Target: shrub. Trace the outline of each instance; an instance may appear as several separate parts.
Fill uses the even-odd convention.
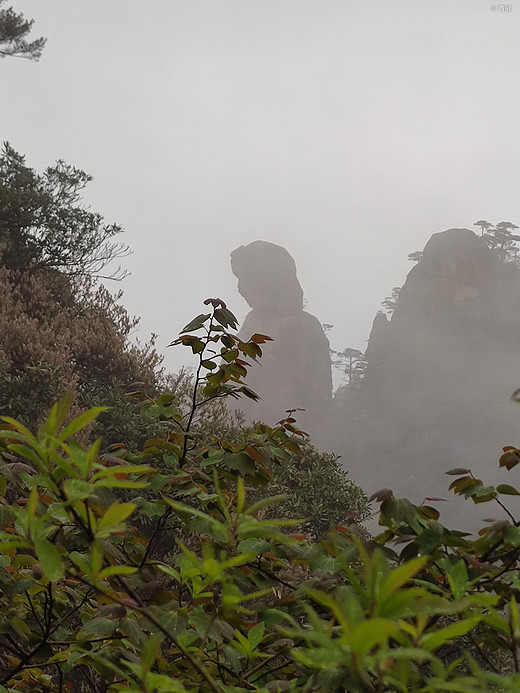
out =
[[[140,420],[138,406],[123,396],[130,384],[139,381],[147,384],[147,391],[154,394],[168,385],[160,368],[161,358],[155,350],[153,340],[143,346],[132,344],[129,338],[137,323],[119,303],[120,293],[113,297],[105,287],[96,285],[95,279],[106,265],[127,252],[127,247],[112,240],[122,231],[117,224],[106,224],[101,215],[92,211],[82,203],[82,194],[91,177],[78,169],[59,162],[41,174],[26,166],[24,159],[7,144],[0,154],[0,347],[0,414],[17,417],[32,428],[40,424],[53,402],[68,391],[74,392],[75,413],[97,404],[101,398],[112,407],[96,423],[96,434],[103,436],[106,446],[123,438],[131,445],[141,444],[150,430],[150,423]],[[133,426],[124,426],[124,419],[133,420]],[[116,272],[110,278],[121,278],[125,274]]]
[[[516,654],[519,642],[517,562],[520,546],[514,519],[489,527],[476,540],[442,527],[435,509],[392,498],[390,491],[381,494],[383,534],[373,541],[361,542],[349,527],[338,526],[319,542],[290,530],[302,521],[266,516],[265,510],[286,500],[278,496],[251,502],[248,491],[271,480],[273,466],[304,457],[305,441],[290,419],[273,428],[262,426],[249,440],[232,442],[217,436],[203,447],[198,446],[191,427],[204,403],[242,394],[255,398],[244,382],[248,358],[261,357],[262,334],[244,343],[227,330],[237,322],[221,301],[214,300],[211,312],[200,316],[185,329],[178,341],[189,346],[199,359],[190,412],[178,411],[172,394],[144,402],[149,414],[165,424],[165,434],[148,441],[139,455],[117,444],[107,455],[100,455],[100,441],[83,448],[74,438],[102,412],[97,407],[69,421],[70,396],[57,403],[35,436],[23,424],[5,416],[0,435],[1,473],[0,486],[0,691],[87,691],[166,692],[327,691],[357,693],[400,691],[405,693],[516,691],[520,684]],[[463,470],[456,470],[455,490],[487,502],[519,491],[487,487]],[[467,651],[470,642],[474,652],[493,647],[509,655],[513,673],[505,676]],[[520,451],[512,448],[501,461],[508,469],[520,461]],[[400,556],[388,544],[396,540],[406,545]]]

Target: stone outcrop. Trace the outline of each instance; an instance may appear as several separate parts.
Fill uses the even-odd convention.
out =
[[[312,435],[315,440],[330,410],[332,386],[329,343],[317,318],[303,310],[303,292],[297,277],[294,259],[283,247],[264,241],[256,241],[246,246],[242,246],[231,252],[231,267],[238,280],[238,290],[252,309],[246,317],[239,334],[242,339],[249,339],[254,332],[269,335],[274,341],[263,345],[263,358],[250,368],[247,383],[262,397],[258,403],[240,400],[240,407],[249,420],[261,420],[272,424],[284,417],[287,409],[302,409],[296,413],[297,424]]]
[[[375,319],[366,355],[368,366],[366,377],[359,391],[352,393],[340,407],[336,420],[345,434],[335,439],[335,447],[342,453],[353,480],[370,493],[382,487],[392,488],[396,494],[420,503],[425,496],[454,497],[448,490],[450,479],[443,473],[452,467],[469,467],[485,481],[492,483],[508,482],[507,473],[497,468],[502,446],[520,444],[520,407],[510,402],[510,395],[520,384],[520,271],[514,265],[501,262],[482,240],[468,229],[451,229],[434,235],[426,245],[422,259],[410,272],[400,292],[396,309],[390,321],[381,313]],[[442,516],[467,526],[466,513],[474,511],[471,502],[452,501],[441,504]],[[489,516],[490,508],[476,505],[476,512],[483,507],[484,516]]]

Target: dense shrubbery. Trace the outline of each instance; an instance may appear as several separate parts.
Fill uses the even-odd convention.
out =
[[[147,441],[141,454],[119,444],[100,457],[99,442],[84,448],[73,439],[102,412],[91,409],[68,423],[68,397],[56,404],[36,436],[15,420],[6,419],[0,432],[2,467],[0,507],[0,690],[9,691],[269,691],[428,692],[517,691],[520,684],[517,650],[520,637],[518,617],[520,532],[515,518],[490,524],[476,539],[442,527],[436,510],[381,493],[381,523],[386,529],[377,539],[362,542],[348,520],[318,542],[294,530],[300,521],[278,518],[267,510],[287,501],[279,497],[250,502],[250,491],[269,482],[276,466],[305,464],[305,442],[290,416],[273,429],[261,424],[244,439],[226,440],[216,435],[201,444],[193,427],[198,412],[209,402],[240,395],[255,396],[244,383],[248,358],[260,356],[264,337],[256,334],[245,344],[228,331],[235,319],[220,301],[213,301],[212,311],[197,318],[180,338],[199,358],[191,409],[180,412],[172,394],[152,399],[137,393],[148,415],[164,425],[163,434]],[[513,486],[487,487],[466,470],[454,470],[454,490],[478,502],[503,501],[504,496],[519,494]],[[520,450],[509,449],[500,463],[510,469],[520,461]]]
[[[267,486],[260,486],[250,490],[249,496],[252,502],[274,495],[283,496],[276,505],[265,509],[265,517],[283,517],[303,520],[297,529],[313,537],[322,538],[330,528],[345,523],[360,523],[368,517],[369,510],[366,496],[362,490],[351,481],[335,454],[319,451],[309,440],[303,439],[299,443],[300,455],[287,455],[282,464],[277,464],[271,468],[272,477]],[[195,433],[202,447],[214,444],[215,436],[236,444],[245,444],[252,438],[257,438],[266,428],[260,424],[253,427],[247,426],[239,419],[233,421],[228,412],[227,417],[220,421],[215,421],[206,416],[202,422],[195,426]],[[293,419],[290,423],[296,423]]]
[[[147,391],[154,395],[170,385],[160,370],[161,358],[155,350],[153,340],[142,347],[132,343],[129,337],[138,324],[119,303],[120,295],[113,296],[103,287],[97,285],[95,279],[108,263],[127,251],[125,246],[112,240],[122,230],[117,224],[105,224],[101,215],[93,212],[82,203],[81,195],[91,177],[82,171],[61,162],[39,174],[25,164],[24,158],[6,144],[0,158],[0,350],[0,414],[15,416],[31,427],[37,426],[54,401],[67,391],[73,392],[76,413],[101,402],[111,408],[98,419],[95,432],[108,445],[123,438],[133,445],[140,445],[150,434],[150,423],[140,417],[138,406],[124,396],[130,384],[136,381],[147,383]],[[116,278],[125,274],[117,271],[108,275]]]

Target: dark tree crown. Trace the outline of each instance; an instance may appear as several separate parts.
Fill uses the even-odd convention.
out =
[[[9,57],[20,57],[36,61],[40,58],[46,42],[45,38],[41,37],[32,41],[27,40],[33,24],[35,20],[26,20],[23,14],[14,12],[13,8],[10,7],[6,9],[0,9],[0,58]],[[0,0],[0,6],[6,1]]]

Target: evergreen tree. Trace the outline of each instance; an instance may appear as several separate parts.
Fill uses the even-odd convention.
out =
[[[23,14],[17,14],[12,8],[0,9],[0,59],[8,56],[25,58],[37,61],[41,56],[43,48],[46,42],[45,38],[41,37],[32,41],[28,41],[28,36],[31,30],[34,20],[26,20]],[[5,0],[0,0],[0,6],[4,4]]]

